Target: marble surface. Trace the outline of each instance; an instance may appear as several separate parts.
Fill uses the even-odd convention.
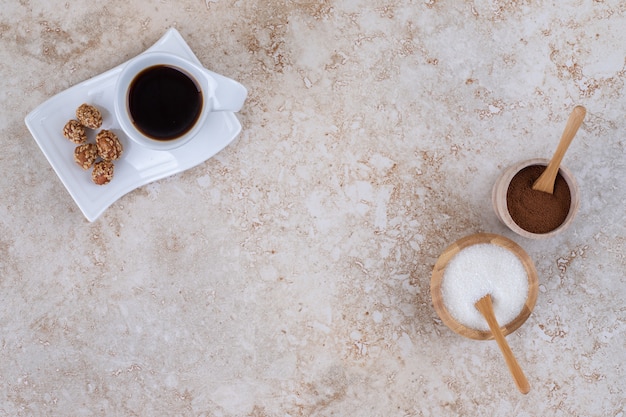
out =
[[[0,10],[0,170],[0,355],[0,415],[5,416],[537,416],[624,416],[626,412],[626,262],[625,255],[626,3],[622,0],[509,1],[495,0],[333,0],[299,1],[240,0],[57,2],[3,1]],[[126,61],[150,46],[170,28],[176,27],[206,67],[242,82],[250,94],[238,117],[244,127],[240,136],[214,158],[188,171],[139,188],[117,201],[93,224],[85,220],[24,125],[24,115],[51,96]],[[428,286],[433,265],[445,247],[460,237],[479,231],[502,234],[521,244],[535,261],[541,285],[536,307],[526,324],[507,338],[532,386],[529,395],[518,394],[494,341],[465,340],[442,324],[432,306]],[[576,175],[582,194],[580,213],[567,233],[544,242],[516,237],[497,220],[490,203],[491,186],[502,169],[522,159],[551,156],[572,107],[582,103],[589,112],[563,163]]]

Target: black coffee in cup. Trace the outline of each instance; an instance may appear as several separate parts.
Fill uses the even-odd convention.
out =
[[[175,67],[168,65],[156,65],[147,68],[138,73],[130,84],[128,92],[128,108],[131,120],[137,129],[150,138],[162,141],[174,140],[182,136],[192,129],[202,112],[203,102],[202,92],[196,81],[186,73]]]

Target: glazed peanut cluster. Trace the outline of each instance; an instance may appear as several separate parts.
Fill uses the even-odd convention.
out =
[[[63,136],[72,142],[78,145],[75,149],[74,154],[74,161],[84,170],[88,170],[93,167],[92,174],[92,181],[98,185],[103,185],[107,184],[112,180],[114,172],[114,166],[113,161],[118,160],[121,156],[123,151],[123,147],[117,136],[112,131],[104,129],[97,133],[95,139],[95,143],[88,143],[86,128],[95,130],[101,127],[102,123],[102,117],[101,113],[95,106],[87,104],[83,104],[76,109],[76,118],[67,122],[63,129]]]

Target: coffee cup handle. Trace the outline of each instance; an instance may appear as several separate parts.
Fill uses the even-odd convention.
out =
[[[247,89],[241,84],[231,79],[207,70],[208,75],[213,78],[216,82],[213,94],[212,111],[217,111],[238,112],[242,107],[247,96]]]

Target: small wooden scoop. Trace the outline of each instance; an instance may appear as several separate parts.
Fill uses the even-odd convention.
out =
[[[570,115],[559,143],[553,156],[548,165],[542,174],[533,184],[532,189],[552,194],[554,190],[554,185],[558,170],[565,153],[582,123],[586,113],[586,109],[582,106],[576,106]]]
[[[475,306],[485,318],[494,337],[503,355],[509,370],[512,375],[517,387],[522,394],[526,394],[530,391],[530,386],[522,370],[514,356],[496,320],[490,294],[488,294],[479,299],[475,304]]]

